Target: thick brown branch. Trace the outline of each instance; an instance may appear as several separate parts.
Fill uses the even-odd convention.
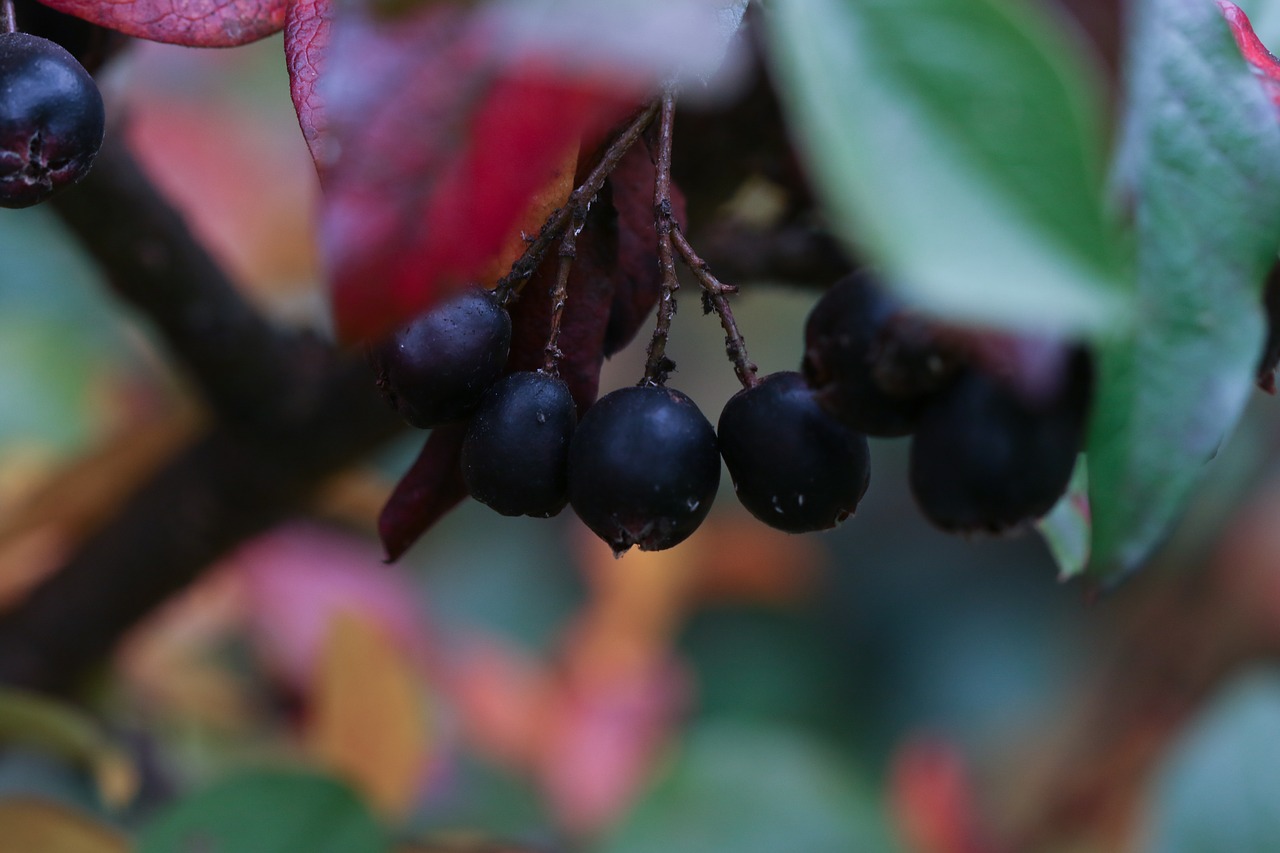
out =
[[[312,382],[300,382],[297,359],[305,348],[297,337],[280,332],[249,305],[187,228],[179,213],[159,194],[128,151],[118,133],[109,134],[92,171],[81,184],[54,198],[51,204],[102,270],[113,292],[151,322],[218,416],[232,424],[271,425],[292,419],[287,411],[309,403],[301,398],[313,392]]]
[[[317,340],[280,332],[247,304],[118,142],[110,142],[86,182],[58,198],[56,209],[98,262],[115,292],[152,322],[218,415],[214,426],[137,491],[99,531],[85,540],[62,568],[38,586],[15,608],[0,616],[0,682],[48,690],[62,689],[109,653],[118,639],[139,619],[192,580],[217,557],[291,513],[326,479],[396,433],[401,424],[378,398],[363,360],[337,353]]]
[[[304,418],[295,417],[292,433],[274,432],[262,437],[218,426],[175,458],[129,500],[105,527],[87,539],[59,571],[35,588],[14,610],[0,617],[0,682],[48,691],[64,689],[108,655],[121,636],[144,615],[199,576],[210,563],[248,537],[268,528],[294,511],[325,478],[355,461],[396,432],[399,425],[376,395],[363,363],[325,364],[330,376]]]

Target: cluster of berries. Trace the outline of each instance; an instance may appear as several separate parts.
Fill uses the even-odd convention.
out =
[[[569,504],[586,525],[617,552],[667,549],[688,537],[707,516],[719,486],[722,457],[740,501],[758,520],[794,534],[832,528],[854,512],[869,483],[868,435],[899,436],[914,432],[910,483],[923,512],[937,525],[950,531],[1003,530],[1044,514],[1065,490],[1081,443],[1090,389],[1090,363],[1079,351],[1067,351],[1031,388],[1002,375],[944,331],[914,316],[879,290],[864,273],[838,281],[819,301],[808,318],[803,372],[779,372],[754,381],[728,401],[715,428],[684,393],[661,385],[643,384],[609,392],[583,413],[581,423],[567,384],[548,371],[521,371],[502,376],[511,341],[511,320],[492,292],[473,287],[416,320],[370,350],[380,389],[408,423],[425,429],[470,418],[460,460],[469,494],[504,515],[554,516]]]
[[[951,533],[1002,532],[1045,515],[1065,492],[1083,442],[1091,398],[1092,364],[1085,350],[1059,343],[953,329],[926,321],[889,296],[864,271],[842,279],[821,298],[807,320],[804,374],[822,406],[851,428],[872,436],[891,437],[912,435],[908,479],[918,507],[933,524]]]
[[[104,139],[105,106],[94,80],[72,54],[55,42],[26,32],[2,31],[0,35],[0,148],[0,207],[25,208],[44,201],[57,191],[75,183],[88,173]]]

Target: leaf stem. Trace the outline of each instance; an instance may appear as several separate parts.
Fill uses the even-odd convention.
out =
[[[655,101],[642,109],[618,134],[605,150],[599,162],[570,196],[565,205],[555,210],[544,223],[519,259],[514,263],[509,273],[498,281],[495,289],[500,303],[504,305],[513,299],[537,269],[553,242],[563,233],[572,221],[582,222],[590,204],[623,157],[651,124],[659,109],[659,103]]]

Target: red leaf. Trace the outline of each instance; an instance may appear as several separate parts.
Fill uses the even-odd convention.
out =
[[[964,756],[954,745],[941,738],[924,734],[915,734],[897,749],[891,761],[888,799],[899,831],[910,848],[925,853],[989,853],[997,848],[982,824],[975,799],[974,784]]]
[[[316,89],[299,84],[313,128],[317,108],[328,118],[333,143],[324,142],[319,165],[327,180],[320,229],[331,275],[337,327],[348,340],[371,338],[428,308],[443,295],[473,279],[500,250],[535,193],[552,180],[565,155],[582,138],[618,121],[635,103],[609,84],[570,74],[533,58],[510,65],[487,34],[482,17],[459,7],[435,5],[411,17],[385,22],[363,18],[354,11],[339,18],[328,53],[322,104],[315,101]]]
[[[316,88],[323,73],[325,55],[329,44],[332,19],[332,7],[329,0],[294,0],[289,6],[285,23],[284,44],[292,98],[306,143],[323,176],[323,169],[319,166],[328,158],[322,147],[322,141],[327,138],[328,126],[323,102]]]
[[[1218,0],[1218,5],[1229,26],[1241,52],[1263,84],[1274,103],[1280,107],[1280,60],[1263,45],[1255,33],[1248,17],[1238,6],[1226,0]]]
[[[432,431],[413,465],[397,484],[379,516],[378,529],[388,562],[396,561],[424,532],[468,496],[460,465],[460,454],[467,427],[466,422],[438,427]]]
[[[284,24],[288,0],[122,0],[40,0],[47,6],[107,28],[147,40],[197,47],[228,47],[255,41],[279,31]]]

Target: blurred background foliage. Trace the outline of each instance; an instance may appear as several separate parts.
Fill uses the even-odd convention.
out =
[[[904,442],[874,441],[872,486],[856,517],[831,534],[789,538],[755,523],[733,500],[727,477],[711,519],[688,543],[670,552],[614,558],[567,512],[555,520],[503,519],[474,503],[453,512],[396,567],[382,566],[371,528],[381,499],[418,449],[421,434],[406,436],[369,465],[334,482],[309,516],[248,544],[136,631],[88,694],[89,715],[0,691],[0,852],[142,850],[552,850],[779,853],[910,850],[937,853],[1013,850],[1273,850],[1280,841],[1280,687],[1273,657],[1280,639],[1279,406],[1260,394],[1174,540],[1143,576],[1101,602],[1057,581],[1046,547],[1034,536],[964,542],[930,530],[915,511],[906,487]],[[12,603],[202,421],[200,411],[141,326],[111,301],[50,212],[0,210],[0,607]],[[284,321],[325,327],[309,219],[315,180],[293,118],[275,40],[224,54],[139,45],[105,84],[147,168],[257,303]],[[734,307],[761,373],[798,367],[804,318],[817,293],[760,283],[748,285]],[[713,418],[735,387],[718,326],[687,299],[674,328],[675,384]],[[603,389],[633,383],[643,363],[636,346],[607,365]]]

